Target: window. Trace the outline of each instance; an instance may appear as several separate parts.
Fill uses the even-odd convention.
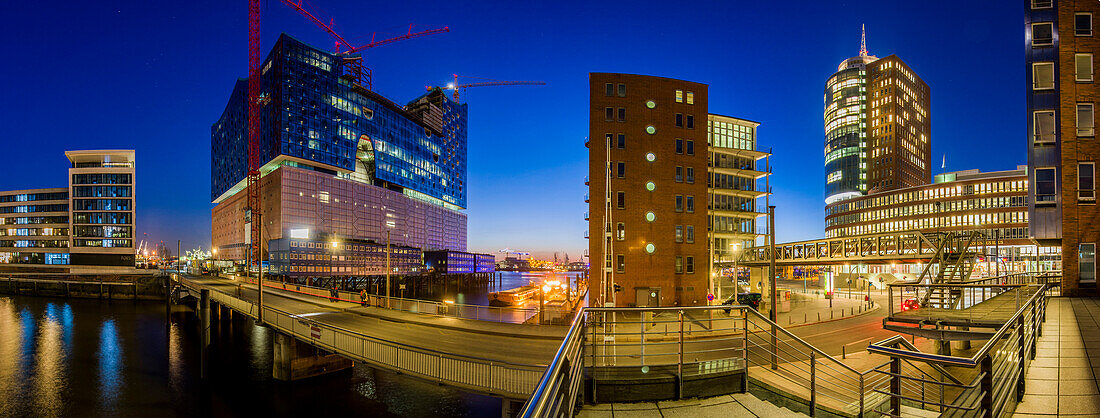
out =
[[[686,182],[692,184],[694,183],[694,171],[693,167],[687,167],[686,170]]]
[[[683,210],[683,196],[681,195],[676,195],[675,198],[675,211],[678,212],[682,212]]]
[[[683,242],[683,226],[681,225],[676,225],[675,228],[675,242],[679,243]]]
[[[1034,23],[1031,25],[1032,35],[1032,47],[1043,46],[1053,46],[1053,23],[1049,22],[1045,22],[1043,23]]]
[[[618,108],[618,121],[621,122],[625,122],[625,118],[626,110],[625,108]]]
[[[690,213],[694,213],[694,201],[693,196],[686,196],[686,211]]]
[[[616,239],[620,241],[626,240],[625,239],[625,224],[621,222],[617,223],[616,230]]]
[[[1093,55],[1090,53],[1080,53],[1075,55],[1076,81],[1081,82],[1089,82],[1093,81]]]
[[[685,231],[685,239],[687,243],[693,243],[694,241],[694,227],[689,225],[690,226],[686,226]]]
[[[618,140],[618,144],[617,144],[619,149],[625,149],[625,134],[618,134],[617,138]]]
[[[687,140],[686,143],[686,154],[689,155],[694,155],[694,147],[693,145],[694,141],[692,140]]]
[[[675,126],[678,127],[683,127],[683,114],[679,113],[678,112],[675,116]]]
[[[686,95],[686,104],[693,104],[694,100],[694,96],[693,92],[688,91]]]
[[[606,83],[605,86],[605,96],[609,96],[607,97],[613,96],[614,92],[614,85],[611,83]]]
[[[683,167],[681,166],[676,166],[675,169],[675,181],[678,182],[682,182],[683,180]]]
[[[675,152],[678,154],[683,154],[683,140],[679,138],[678,137],[675,141]]]
[[[683,91],[681,90],[676,90],[675,93],[675,100],[678,104],[683,102]]]
[[[618,162],[616,163],[617,167],[617,177],[620,178],[624,178],[625,176],[625,162]]]
[[[1054,66],[1054,62],[1037,62],[1033,64],[1033,90],[1043,90],[1052,89],[1055,87]]]
[[[614,119],[614,108],[608,107],[604,109],[606,114],[605,117],[606,122],[607,121],[613,121]]]
[[[675,273],[679,274],[683,273],[683,258],[680,256],[676,256],[675,261]]]
[[[624,209],[625,207],[625,192],[620,191],[618,192],[617,193],[617,208],[620,209]]]
[[[1095,283],[1096,279],[1095,264],[1095,260],[1096,252],[1095,243],[1081,243],[1079,246],[1079,254],[1078,258],[1079,264],[1079,281],[1082,283]]]
[[[607,146],[609,148],[613,147],[612,146],[613,134],[608,133],[606,134],[605,134]]]
[[[1057,185],[1056,184],[1056,168],[1038,168],[1035,170],[1036,192],[1036,204],[1052,204],[1056,202]]]
[[[692,256],[689,256],[685,257],[685,272],[689,274],[695,273],[694,272],[694,257]]]
[[[626,88],[625,84],[618,84],[618,96],[621,97],[626,97]]]
[[[1092,36],[1092,18],[1091,13],[1086,12],[1084,13],[1075,13],[1075,36]]]
[[[1091,103],[1077,103],[1077,135],[1080,136],[1090,137],[1094,136],[1094,127],[1095,123],[1094,114],[1094,105]]]
[[[1079,201],[1095,202],[1095,181],[1094,162],[1083,162],[1078,164],[1078,197]]]
[[[1031,5],[1031,9],[1040,9],[1049,8],[1053,7],[1053,0],[1032,0]]]
[[[620,254],[616,256],[617,260],[616,261],[616,268],[617,272],[621,273],[625,273],[625,256]]]
[[[1055,117],[1055,112],[1050,109],[1045,111],[1038,111],[1034,112],[1033,125],[1033,142],[1036,144],[1050,144],[1055,143],[1056,139],[1055,132],[1056,132]]]
[[[686,120],[686,127],[690,129],[694,129],[694,119],[693,115],[687,115]]]

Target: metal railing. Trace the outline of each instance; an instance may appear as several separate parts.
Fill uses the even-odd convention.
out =
[[[407,312],[502,323],[525,324],[537,324],[538,308],[498,307],[392,297],[389,304],[390,309]],[[356,292],[330,289],[282,282],[264,282],[265,288],[277,289],[326,300],[363,304],[361,293]],[[567,306],[548,306],[543,309],[543,323],[558,323],[560,318],[566,317],[572,310]],[[366,305],[387,308],[386,297],[381,295],[366,294]],[[571,301],[576,302],[586,297],[587,289],[583,287],[580,293]],[[254,279],[242,278],[246,283],[256,284]]]
[[[746,378],[795,394],[805,400],[804,408],[812,415],[823,409],[835,414],[856,415],[872,410],[875,396],[870,388],[888,379],[872,374],[871,370],[860,372],[802,340],[752,309],[744,306],[703,306],[697,307],[643,308],[585,308],[574,317],[569,332],[520,415],[524,417],[571,417],[582,397],[591,402],[602,402],[601,397],[613,397],[615,393],[604,395],[600,392],[603,380],[644,382],[648,379],[673,379],[677,386],[672,397],[701,396],[684,387],[685,380],[716,378],[728,373],[745,373]],[[584,379],[592,379],[592,384],[582,393]]]
[[[263,316],[265,324],[298,339],[353,360],[363,361],[378,367],[416,376],[422,378],[479,392],[514,398],[527,397],[535,388],[546,366],[535,364],[520,364],[478,357],[448,353],[423,347],[418,347],[376,337],[269,306],[263,306]],[[255,319],[259,311],[258,306],[252,302],[218,291],[211,291],[211,300]],[[203,286],[184,282],[186,286],[199,288]]]
[[[1045,318],[1048,284],[1026,285],[1034,290],[1014,313],[975,354],[969,357],[962,357],[924,353],[899,335],[871,344],[867,351],[891,357],[891,372],[876,371],[889,377],[889,387],[882,385],[874,390],[890,398],[889,410],[878,410],[881,414],[897,416],[901,414],[901,405],[920,406],[923,410],[929,405],[935,406],[946,416],[975,417],[999,417],[1011,412],[1023,395],[1024,377],[1029,361],[1034,359],[1037,338],[1041,335],[1041,328]],[[934,368],[942,374],[941,379],[933,380],[898,372],[903,362],[919,369],[918,365]],[[942,395],[929,401],[925,398],[917,399],[913,396],[912,385],[918,384],[937,386]],[[948,373],[941,366],[954,366],[962,368]]]

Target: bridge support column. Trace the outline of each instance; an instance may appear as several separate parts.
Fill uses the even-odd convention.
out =
[[[960,340],[958,346],[960,350],[967,350],[971,349],[971,341],[969,340],[962,340],[961,342]],[[957,329],[961,331],[968,331],[970,327],[958,327]]]
[[[936,342],[937,354],[940,355],[951,356],[951,346],[950,341],[945,340]]]
[[[348,369],[353,366],[353,362],[339,355],[327,353],[311,345],[299,342],[294,338],[282,333],[276,332],[273,342],[273,351],[274,359],[272,372],[274,378],[278,380],[289,381],[297,380]]]
[[[502,398],[502,402],[501,415],[502,418],[511,418],[516,417],[520,413],[525,401],[521,400]]]

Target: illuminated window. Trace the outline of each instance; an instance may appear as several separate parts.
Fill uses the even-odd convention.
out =
[[[653,222],[655,219],[655,214],[652,212],[647,212],[645,216],[645,219],[649,222]]]
[[[1075,80],[1081,82],[1089,82],[1093,81],[1093,54],[1089,53],[1080,53],[1075,55],[1075,67],[1076,71]]]
[[[646,107],[651,109],[655,108],[656,104],[655,101],[652,100],[648,100],[646,103]]]
[[[1094,105],[1091,103],[1077,103],[1077,135],[1088,137],[1094,136],[1094,127],[1095,123],[1094,116]]]
[[[679,243],[684,241],[683,240],[683,226],[681,225],[676,225],[675,228],[675,242]]]
[[[1054,76],[1054,62],[1037,62],[1032,65],[1033,90],[1040,90],[1053,89],[1055,85]]]
[[[655,190],[655,183],[651,181],[646,183],[646,189],[651,192]]]
[[[647,161],[652,162],[656,160],[656,156],[654,153],[650,152],[651,153],[647,153],[646,156]]]
[[[681,90],[676,90],[675,93],[675,100],[678,104],[683,102],[683,91]]]
[[[621,222],[617,223],[616,232],[616,239],[620,241],[625,240],[625,224]]]
[[[655,245],[651,243],[647,243],[645,247],[646,252],[650,254],[654,253],[655,251]]]
[[[688,91],[686,94],[686,104],[693,104],[694,102],[694,96],[693,92]]]
[[[655,134],[656,130],[654,126],[650,125],[645,128],[647,133],[653,135],[651,134]]]
[[[675,273],[679,274],[684,272],[683,271],[683,258],[680,256],[676,256],[675,261]]]

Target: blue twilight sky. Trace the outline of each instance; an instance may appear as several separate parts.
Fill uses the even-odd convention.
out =
[[[543,254],[561,250],[576,258],[587,245],[583,178],[587,173],[587,73],[620,72],[666,76],[710,84],[710,111],[760,121],[759,144],[774,148],[774,183],[779,242],[823,236],[823,142],[822,111],[824,82],[842,60],[858,53],[860,23],[867,23],[869,52],[879,56],[898,54],[930,85],[934,167],[946,153],[947,169],[1001,170],[1025,163],[1023,1],[962,1],[947,3],[915,1],[772,2],[742,1],[646,1],[624,2],[562,1],[361,1],[313,0],[348,38],[364,40],[374,31],[400,32],[407,24],[450,26],[452,32],[376,48],[365,55],[378,92],[401,104],[423,92],[425,85],[445,85],[452,73],[489,78],[545,81],[548,85],[470,89],[463,99],[469,103],[469,249],[491,252],[507,247]],[[247,75],[247,1],[73,1],[6,2],[0,14],[0,123],[5,153],[0,190],[65,186],[65,149],[134,148],[138,152],[138,235],[171,242],[181,238],[185,247],[209,246],[209,129],[224,107],[235,79]],[[330,37],[277,0],[264,2],[263,51],[265,55],[281,31],[326,49],[333,45]]]

